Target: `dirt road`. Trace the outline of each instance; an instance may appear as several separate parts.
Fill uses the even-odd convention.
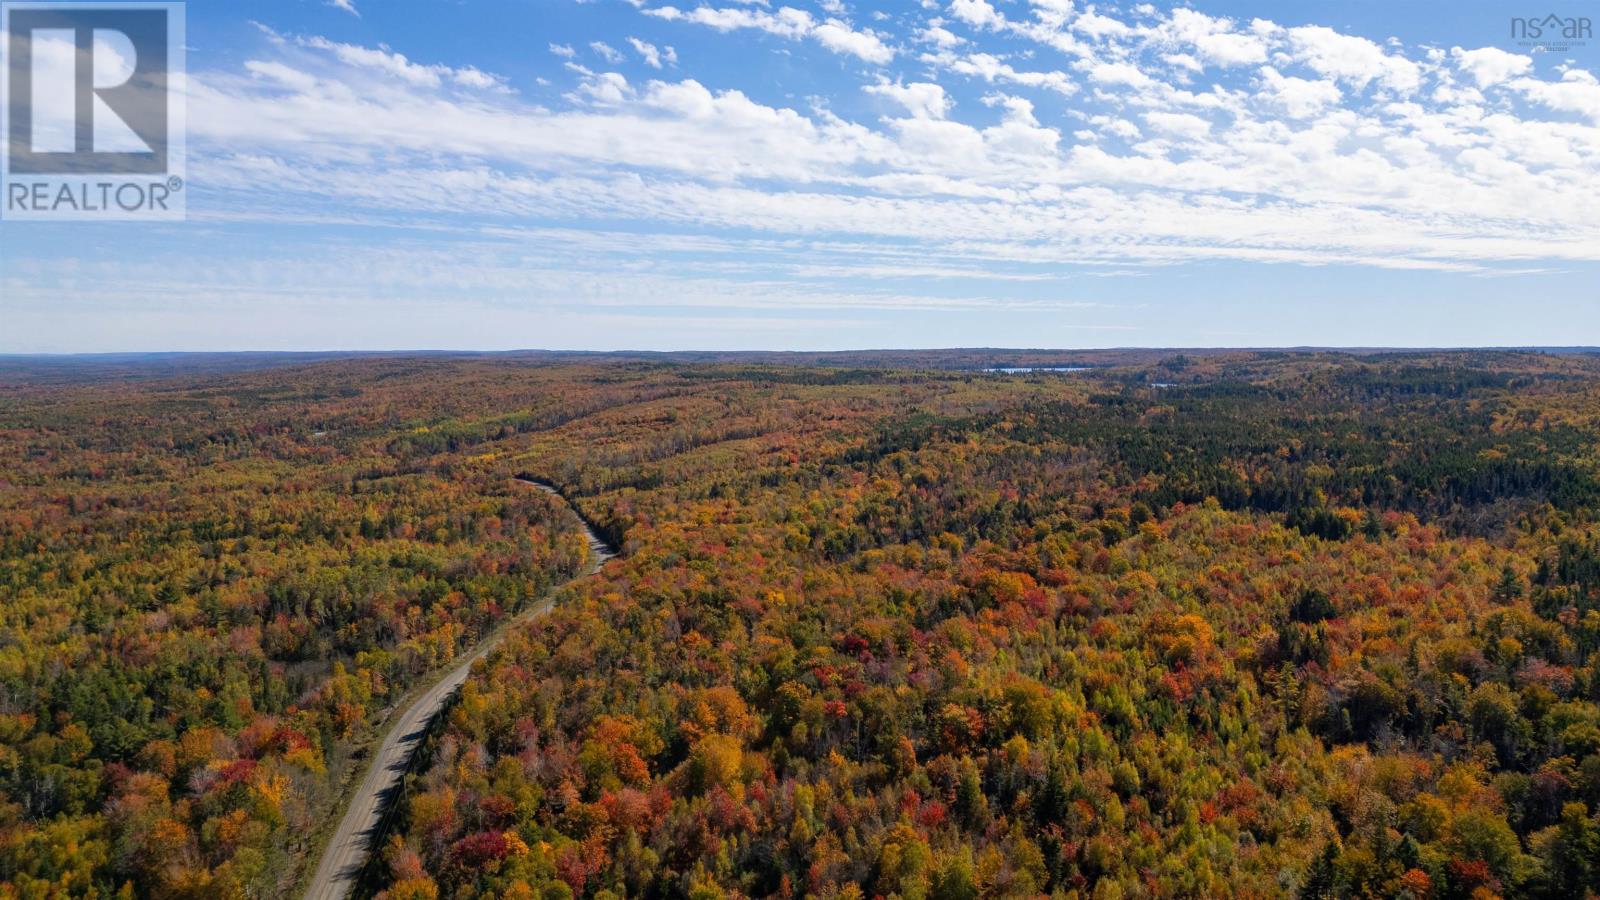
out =
[[[308,900],[340,900],[352,894],[368,856],[371,841],[390,803],[395,799],[412,758],[431,723],[468,676],[473,663],[491,651],[504,636],[509,627],[548,612],[552,605],[547,599],[522,612],[489,635],[453,666],[439,681],[395,717],[326,850],[305,895]],[[582,523],[590,543],[592,561],[585,571],[576,577],[588,577],[615,554],[587,523]],[[558,497],[557,491],[548,485],[524,478],[517,481]]]

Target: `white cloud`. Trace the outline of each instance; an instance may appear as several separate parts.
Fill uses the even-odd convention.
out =
[[[870,63],[885,64],[892,60],[895,52],[871,32],[852,30],[848,24],[835,19],[830,19],[814,27],[810,35],[824,46],[836,52],[852,55]]]
[[[203,227],[290,222],[386,227],[396,237],[427,231],[427,242],[296,255],[301,267],[218,263],[213,274],[110,271],[97,283],[269,304],[319,289],[318,298],[363,303],[468,292],[499,304],[554,303],[529,315],[484,315],[495,327],[532,329],[562,318],[561,306],[622,317],[669,304],[707,307],[684,321],[739,334],[738,309],[794,324],[781,309],[943,310],[999,307],[1004,285],[1064,283],[1090,267],[1126,272],[1204,260],[1286,265],[1341,265],[1483,274],[1600,261],[1600,82],[1588,71],[1498,51],[1416,48],[1322,28],[1236,20],[1171,5],[1089,8],[1066,0],[925,0],[858,29],[837,0],[802,9],[765,2],[722,2],[690,9],[633,2],[656,34],[697,25],[714,52],[683,55],[616,30],[549,47],[529,98],[465,60],[427,61],[413,45],[365,47],[269,31],[252,59],[195,73],[190,86],[191,175],[211,193],[190,215]],[[822,96],[786,96],[764,67],[775,53],[798,53],[752,32],[840,54],[840,60],[795,60],[827,75],[805,85]],[[49,285],[12,267],[0,275],[0,292],[13,306],[66,296],[103,299],[89,287]],[[590,52],[638,58],[645,76],[607,71]],[[918,56],[901,71],[880,70],[907,46]],[[915,280],[950,282],[950,291],[919,292]]]
[[[1126,23],[1114,18],[1099,14],[1091,7],[1073,20],[1071,26],[1073,30],[1095,39],[1103,39],[1109,37],[1124,37],[1133,31]]]
[[[872,37],[884,46],[922,36],[921,70],[895,79],[871,70],[851,84],[887,106],[844,118],[830,96],[782,101],[728,77],[637,80],[581,67],[561,44],[567,83],[551,108],[503,91],[469,91],[472,70],[413,61],[393,50],[305,39],[277,44],[238,71],[199,73],[191,103],[195,173],[227,198],[262,198],[298,216],[324,203],[344,214],[519,224],[534,216],[584,231],[616,226],[683,240],[716,232],[736,247],[758,248],[790,272],[984,271],[1091,264],[1155,266],[1205,259],[1480,272],[1529,261],[1600,260],[1600,80],[1577,68],[1547,80],[1530,68],[1485,73],[1500,90],[1527,102],[1487,105],[1475,87],[1483,57],[1412,51],[1334,32],[1152,10],[1117,27],[1097,22],[1074,38],[1065,27],[1075,10],[1062,0],[1034,0],[1033,5],[956,44],[926,35],[943,24],[941,7]],[[844,46],[854,28],[795,9],[732,6],[645,13],[726,32],[753,29],[867,59],[874,51]],[[649,66],[670,62],[665,51],[635,38],[626,44]],[[990,109],[951,100],[976,87]],[[823,242],[834,248],[824,262],[811,256]],[[724,265],[745,265],[731,249]]]
[[[298,41],[302,46],[329,52],[348,65],[376,70],[419,87],[435,88],[447,83],[474,89],[500,88],[504,86],[504,79],[470,66],[455,68],[444,65],[422,65],[411,62],[407,57],[384,46],[373,48],[331,41],[318,35]]]
[[[456,84],[465,87],[480,90],[507,90],[503,77],[485,72],[474,67],[468,66],[448,71],[451,78]]]
[[[589,73],[584,79],[575,95],[601,106],[613,106],[620,105],[632,95],[632,90],[625,77],[615,72]]]
[[[966,43],[965,39],[960,37],[938,24],[930,24],[919,33],[918,37],[922,42],[931,44],[942,49],[950,49]]]
[[[831,18],[819,23],[809,12],[789,7],[782,7],[774,13],[751,9],[700,7],[687,12],[671,5],[644,9],[645,14],[669,21],[682,21],[707,26],[723,32],[745,29],[754,29],[789,39],[811,38],[830,50],[855,56],[869,63],[885,64],[893,59],[895,52],[875,33],[869,30],[858,31],[842,20]]]
[[[1584,70],[1569,69],[1562,73],[1562,78],[1558,83],[1528,78],[1517,79],[1510,84],[1530,99],[1556,110],[1581,114],[1600,124],[1600,83],[1594,75]]]
[[[976,28],[992,28],[1000,26],[1005,20],[986,0],[952,0],[948,11],[953,17]]]
[[[1156,131],[1181,138],[1198,139],[1208,136],[1211,130],[1211,123],[1203,118],[1187,113],[1151,112],[1143,114],[1145,121]]]
[[[593,41],[588,45],[592,51],[607,62],[614,64],[622,62],[624,58],[622,53],[603,41]]]
[[[317,81],[314,76],[278,62],[268,61],[249,60],[245,62],[246,70],[260,77],[274,81],[286,87],[299,92],[308,92],[316,87]]]
[[[1342,94],[1337,85],[1330,81],[1312,80],[1283,75],[1269,66],[1261,68],[1260,73],[1266,96],[1281,106],[1290,117],[1298,119],[1314,115],[1341,100]]]
[[[442,68],[414,64],[403,55],[384,48],[369,48],[350,44],[333,42],[319,36],[303,40],[305,46],[331,52],[344,62],[351,65],[377,69],[415,85],[434,87],[441,83]]]
[[[1510,53],[1493,47],[1487,47],[1466,51],[1458,46],[1451,49],[1451,56],[1461,70],[1471,76],[1479,88],[1484,88],[1502,83],[1513,77],[1523,75],[1532,68],[1532,59],[1528,56]]]
[[[1024,98],[1009,96],[987,98],[989,102],[1002,107],[1005,111],[1002,123],[983,130],[984,142],[993,155],[1010,158],[1031,158],[1043,161],[1057,158],[1061,135],[1053,129],[1042,127],[1035,116],[1033,104]]]
[[[944,119],[952,104],[942,86],[933,83],[915,82],[910,84],[882,82],[864,87],[866,92],[884,97],[894,102],[915,118]]]
[[[1078,91],[1078,85],[1068,73],[1057,71],[1036,71],[1020,70],[992,55],[985,53],[975,53],[967,55],[939,54],[923,55],[923,61],[942,67],[959,74],[981,78],[988,83],[1007,83],[1050,90],[1063,95],[1070,95]]]
[[[1126,140],[1139,140],[1143,135],[1137,125],[1125,119],[1104,115],[1090,116],[1090,122],[1103,131]]]
[[[360,14],[355,5],[354,0],[327,0],[327,5],[341,10],[359,18]]]
[[[1180,8],[1174,10],[1170,19],[1157,33],[1176,43],[1193,47],[1197,58],[1208,64],[1223,66],[1237,66],[1264,62],[1267,57],[1266,43],[1259,34],[1235,32],[1233,21],[1222,18],[1214,18],[1190,9]]]
[[[1152,79],[1133,64],[1124,62],[1103,62],[1093,64],[1088,67],[1088,75],[1091,81],[1105,85],[1121,85],[1141,89],[1147,88],[1153,85]]]
[[[1287,29],[1295,60],[1303,63],[1319,74],[1347,82],[1361,89],[1374,81],[1401,93],[1411,93],[1420,85],[1421,72],[1417,64],[1403,57],[1387,53],[1377,44],[1365,38],[1342,34],[1324,26],[1305,26]]]
[[[669,46],[663,49],[634,37],[629,37],[628,42],[649,67],[662,70],[664,64],[676,64],[677,60],[676,50]]]
[[[1073,0],[1028,0],[1038,13],[1060,19],[1070,15],[1074,9]]]

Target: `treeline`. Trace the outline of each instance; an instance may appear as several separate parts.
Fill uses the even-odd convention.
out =
[[[582,533],[558,503],[497,473],[460,468],[457,460],[407,461],[390,452],[385,406],[426,389],[431,374],[387,381],[393,395],[376,401],[358,372],[343,371],[344,386],[324,391],[287,390],[280,382],[313,376],[277,371],[212,382],[53,388],[21,393],[0,408],[0,451],[11,461],[0,497],[0,896],[285,896],[321,824],[333,813],[339,784],[354,773],[351,753],[409,687],[583,565],[587,550]]]
[[[1084,379],[948,379],[894,392],[839,386],[782,395],[788,427],[748,440],[693,442],[659,458],[654,482],[619,484],[602,459],[567,463],[588,508],[628,524],[629,557],[562,598],[553,615],[514,637],[462,694],[430,771],[412,780],[402,836],[388,848],[391,898],[489,896],[1413,896],[1580,896],[1600,887],[1600,683],[1591,649],[1600,633],[1588,473],[1596,426],[1591,396],[1537,370],[1506,376],[1431,364],[1387,382],[1386,361],[1321,363],[1289,356],[1255,382],[1177,389],[1123,388],[1119,371]],[[543,459],[589,437],[650,455],[655,436],[639,416],[620,411],[502,449],[513,458]],[[717,429],[725,402],[703,397],[679,406],[676,427]]]
[[[396,840],[382,852],[388,897],[739,897],[1578,896],[1600,891],[1600,543],[1594,466],[1600,373],[1588,360],[1520,354],[1210,354],[1128,354],[1091,371],[1045,378],[959,370],[819,369],[734,364],[382,358],[140,381],[29,385],[0,400],[0,451],[11,460],[0,496],[0,895],[287,896],[352,753],[407,687],[582,564],[583,536],[552,500],[512,480],[528,471],[550,480],[627,553],[598,576],[560,592],[553,614],[515,632],[461,691],[428,768],[410,779]]]

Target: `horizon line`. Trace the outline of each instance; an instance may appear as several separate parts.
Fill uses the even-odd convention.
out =
[[[1407,352],[1535,352],[1561,354],[1600,353],[1600,344],[1544,345],[1398,345],[1360,344],[1356,345],[1132,345],[1079,348],[1055,347],[956,346],[932,347],[869,347],[845,349],[772,349],[766,348],[720,349],[683,348],[670,350],[629,348],[604,350],[557,348],[469,349],[423,348],[347,349],[340,348],[306,349],[154,350],[0,352],[0,360],[84,360],[113,358],[223,356],[505,356],[522,354],[603,356],[634,355],[668,356],[677,355],[822,355],[936,353],[1056,353],[1183,352],[1204,353],[1257,352],[1318,353],[1328,352],[1398,353]]]

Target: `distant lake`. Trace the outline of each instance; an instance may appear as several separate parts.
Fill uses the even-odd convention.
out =
[[[1054,372],[1061,373],[1069,373],[1089,371],[1091,367],[992,367],[981,370],[988,373],[1016,374]]]

